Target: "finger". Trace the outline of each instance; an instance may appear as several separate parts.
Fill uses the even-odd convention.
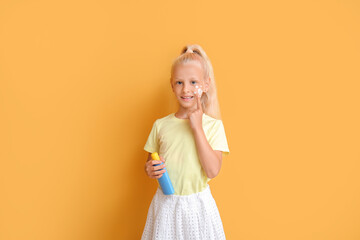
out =
[[[159,173],[155,175],[156,174],[151,175],[150,178],[152,178],[156,179],[162,177],[164,173],[162,172],[163,173]]]
[[[162,165],[166,163],[163,161],[158,161],[150,165],[153,166],[158,165]]]
[[[165,159],[161,156],[160,155],[160,160],[163,162],[165,162]]]
[[[164,169],[162,170],[160,170],[155,172],[154,171],[152,175],[156,176],[162,174],[166,172],[166,170]]]
[[[146,163],[147,168],[150,168],[158,164],[163,163],[159,161],[148,161],[150,162]]]
[[[163,169],[165,166],[165,164],[163,164],[158,166],[154,166],[150,169],[152,169],[152,171],[157,171]]]
[[[157,176],[154,178],[158,179],[162,177],[164,175],[162,174]]]
[[[160,178],[159,175],[150,175],[152,176],[148,176],[153,179],[157,179]]]
[[[154,171],[152,169],[148,168],[147,170],[146,168],[146,173],[150,178],[154,178],[160,174],[162,174],[167,171],[165,169]]]
[[[159,160],[152,160],[151,165],[160,164],[163,162]]]

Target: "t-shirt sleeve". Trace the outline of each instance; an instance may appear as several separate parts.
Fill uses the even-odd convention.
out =
[[[227,155],[230,154],[224,127],[223,124],[224,123],[220,120],[217,120],[213,127],[213,128],[210,134],[209,143],[213,150],[218,150],[223,152],[223,155]]]
[[[155,121],[152,128],[147,140],[147,141],[144,147],[144,150],[151,153],[155,152],[159,152],[158,136],[158,132],[157,121]]]

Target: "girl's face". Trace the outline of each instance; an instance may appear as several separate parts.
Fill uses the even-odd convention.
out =
[[[197,107],[197,103],[196,94],[206,91],[208,86],[204,81],[204,75],[203,70],[201,64],[197,61],[192,61],[184,64],[180,64],[176,66],[173,72],[172,89],[179,103],[182,110],[188,110],[193,109]],[[201,89],[201,91],[198,90]]]

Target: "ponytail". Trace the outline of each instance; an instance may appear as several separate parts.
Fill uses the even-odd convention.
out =
[[[210,78],[208,91],[203,93],[200,99],[204,113],[212,117],[220,120],[221,118],[219,104],[217,96],[216,84],[215,81],[212,64],[211,64],[210,60],[203,49],[199,45],[193,44],[195,45],[189,45],[185,46],[181,52],[181,55],[176,58],[172,65],[170,82],[173,78],[173,74],[175,67],[179,64],[184,63],[192,61],[198,61],[201,63],[204,73],[204,80],[208,79]]]

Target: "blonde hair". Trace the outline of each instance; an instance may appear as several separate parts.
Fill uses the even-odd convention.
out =
[[[175,67],[180,64],[186,63],[192,61],[199,61],[202,66],[204,73],[204,80],[210,78],[208,91],[203,93],[201,98],[201,102],[202,108],[205,114],[212,117],[217,119],[221,119],[220,109],[218,100],[217,95],[216,85],[212,65],[208,57],[202,47],[198,45],[194,44],[192,45],[188,45],[183,48],[180,55],[174,60],[171,69],[171,76],[170,81],[172,84],[173,75]]]

